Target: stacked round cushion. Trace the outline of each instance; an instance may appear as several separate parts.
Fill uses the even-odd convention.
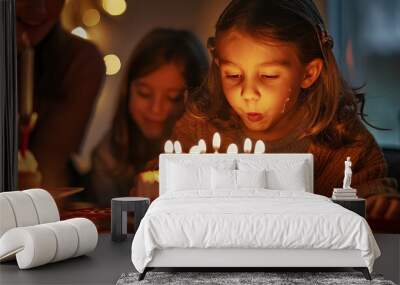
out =
[[[27,269],[45,264],[83,255],[95,249],[97,244],[98,236],[97,230],[95,226],[90,220],[83,218],[77,218],[61,221],[56,203],[50,194],[46,191],[42,189],[31,189],[23,191],[4,192],[0,193],[0,261],[4,261],[16,258],[18,265],[20,269]]]

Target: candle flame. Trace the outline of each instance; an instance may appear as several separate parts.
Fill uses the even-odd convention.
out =
[[[221,137],[219,133],[217,132],[215,132],[213,136],[212,144],[213,148],[216,151],[214,152],[218,152],[219,149],[221,145]]]
[[[252,143],[251,139],[247,138],[246,138],[244,142],[244,144],[243,149],[245,153],[250,153],[252,148]]]
[[[174,146],[171,140],[167,140],[164,145],[164,152],[170,154],[174,152]]]
[[[265,153],[266,148],[264,142],[261,140],[257,140],[256,144],[255,145],[254,153],[256,154],[260,154]]]
[[[174,149],[176,154],[178,154],[182,153],[182,147],[180,142],[179,141],[175,141],[174,144]]]
[[[238,152],[238,148],[236,144],[232,143],[230,144],[229,145],[227,149],[227,153],[232,154],[237,154]]]
[[[191,147],[189,151],[189,153],[194,154],[200,154],[201,152],[201,148],[197,145],[195,145]]]
[[[201,139],[198,141],[198,145],[200,149],[201,153],[206,153],[207,149],[206,143],[204,139]]]

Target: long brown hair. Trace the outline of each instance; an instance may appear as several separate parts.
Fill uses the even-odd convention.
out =
[[[219,56],[215,46],[222,34],[231,29],[236,29],[247,34],[260,41],[274,40],[291,43],[296,46],[299,59],[304,65],[316,58],[324,59],[324,66],[318,79],[311,87],[303,90],[299,96],[299,103],[305,105],[310,121],[300,138],[308,136],[315,142],[326,144],[334,148],[358,140],[351,132],[351,127],[357,118],[357,107],[359,102],[364,102],[364,95],[357,90],[349,87],[342,77],[332,51],[333,40],[328,36],[320,15],[312,1],[302,0],[284,0],[276,1],[254,0],[233,0],[221,15],[216,25],[215,38],[211,38],[210,43],[211,51],[214,56]],[[211,64],[207,79],[198,95],[190,103],[189,110],[193,116],[207,118],[220,128],[237,128],[240,119],[233,111],[222,92],[218,66],[214,60]]]
[[[130,86],[131,82],[154,71],[164,64],[175,63],[182,67],[187,90],[191,93],[196,88],[201,85],[208,67],[208,60],[204,49],[201,43],[194,34],[186,30],[181,30],[162,28],[156,28],[145,35],[137,45],[133,51],[128,62],[125,75],[122,82],[118,106],[111,130],[111,145],[114,156],[120,163],[116,172],[123,171],[129,165],[130,167],[134,166],[137,172],[144,167],[146,162],[161,152],[161,140],[152,141],[145,138],[138,126],[133,120],[129,111],[129,106]]]

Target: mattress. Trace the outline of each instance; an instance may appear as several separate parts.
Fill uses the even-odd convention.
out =
[[[327,197],[306,192],[260,189],[242,189],[238,191],[231,191],[227,189],[216,192],[200,191],[196,190],[165,193],[154,201],[149,208],[138,229],[132,243],[132,261],[136,269],[141,273],[153,258],[155,250],[178,248],[183,249],[215,249],[222,248],[241,249],[306,249],[359,250],[364,261],[371,273],[374,261],[381,254],[369,226],[364,218],[334,203]]]

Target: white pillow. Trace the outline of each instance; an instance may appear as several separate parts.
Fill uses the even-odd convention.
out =
[[[267,178],[266,173],[267,173],[265,169],[261,170],[236,170],[236,174],[237,188],[267,188]]]
[[[212,187],[211,182],[211,168],[222,169],[235,169],[236,165],[236,161],[233,159],[217,159],[211,160],[199,158],[199,155],[195,155],[192,160],[187,158],[189,157],[181,158],[177,157],[167,162],[165,166],[167,171],[166,184],[166,191],[202,190],[211,190]]]
[[[307,182],[307,176],[306,165],[304,161],[302,163],[294,164],[292,168],[282,169],[277,168],[268,170],[267,173],[268,189],[282,190],[297,191],[301,191],[305,192],[307,188],[308,183]]]
[[[229,159],[215,156],[213,157],[208,156],[208,154],[203,155],[193,154],[183,154],[179,155],[170,155],[166,160],[165,166],[168,167],[170,163],[178,164],[181,165],[186,166],[209,167],[213,167],[219,169],[236,169],[236,159],[232,158]]]
[[[304,160],[297,161],[289,160],[283,160],[271,159],[267,160],[257,159],[238,159],[238,170],[253,170],[266,169],[266,175],[267,187],[265,188],[276,190],[307,191],[310,187],[308,168],[308,163]]]
[[[212,168],[211,172],[212,190],[224,189],[235,190],[242,188],[266,188],[267,185],[266,180],[266,170],[230,170],[218,169]]]
[[[214,190],[221,189],[236,190],[236,170],[225,169],[221,169],[211,168],[211,178],[212,184],[211,188]]]
[[[181,191],[197,189],[211,189],[210,167],[186,166],[174,163],[169,163],[168,170],[169,175],[167,181],[167,187],[168,191]]]

